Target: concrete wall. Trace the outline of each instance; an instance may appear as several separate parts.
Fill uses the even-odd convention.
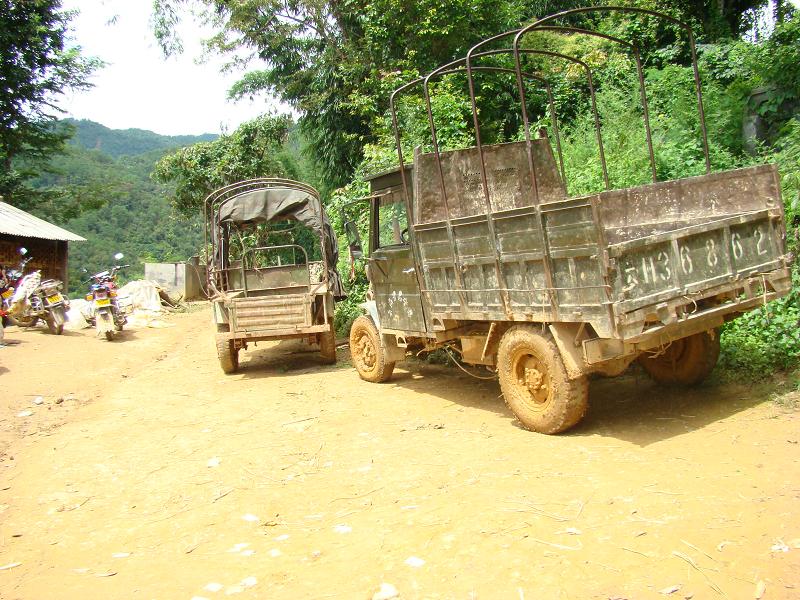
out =
[[[190,262],[188,263],[145,263],[145,271],[144,278],[157,283],[173,298],[183,297],[184,300],[197,300],[206,298],[205,292],[206,280],[205,268]]]

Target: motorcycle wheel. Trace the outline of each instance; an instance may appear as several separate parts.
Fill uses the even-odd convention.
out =
[[[62,335],[64,328],[64,324],[56,325],[53,320],[47,320],[47,325],[49,330],[51,334],[56,335]]]
[[[115,328],[117,332],[122,332],[123,330],[123,324],[117,324],[116,323]]]
[[[114,332],[112,331],[105,331],[105,336],[107,341],[113,341],[114,337]]]
[[[26,328],[35,326],[38,323],[39,317],[35,316],[29,316],[24,316],[10,317],[11,323],[20,327],[24,327]]]
[[[65,316],[62,308],[56,308],[52,316],[51,314],[49,318],[45,318],[46,323],[51,334],[56,335],[60,335],[63,333],[64,327]],[[57,320],[62,321],[57,325]],[[60,316],[60,319],[55,318]],[[56,313],[55,311],[60,311]]]

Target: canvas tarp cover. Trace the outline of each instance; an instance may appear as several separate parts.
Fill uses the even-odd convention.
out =
[[[336,266],[338,261],[338,249],[337,238],[323,209],[319,200],[311,194],[301,190],[286,188],[272,188],[249,191],[235,196],[223,202],[218,208],[218,222],[241,225],[254,224],[287,219],[293,219],[307,226],[319,234],[323,232],[327,265],[329,288],[336,298],[346,297]]]

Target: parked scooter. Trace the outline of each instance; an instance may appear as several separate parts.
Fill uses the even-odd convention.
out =
[[[113,340],[115,333],[123,331],[123,326],[127,322],[125,307],[121,306],[118,297],[116,277],[118,271],[131,265],[116,265],[109,270],[103,271],[92,276],[89,281],[91,284],[90,291],[86,296],[86,300],[92,303],[92,315],[87,321],[95,327],[98,337],[102,332],[109,341]],[[113,258],[118,261],[125,257],[122,253],[116,253]]]
[[[28,326],[34,322],[29,321],[25,323],[20,323],[17,319],[10,315],[11,303],[15,290],[23,276],[25,267],[30,261],[32,257],[26,257],[28,250],[22,246],[19,250],[21,257],[18,268],[4,267],[0,266],[0,315],[4,326],[11,325]]]
[[[41,280],[41,272],[37,270],[24,276],[18,283],[10,301],[9,314],[19,326],[28,327],[35,325],[40,319],[45,321],[51,333],[58,335],[63,333],[64,325],[67,320],[68,301],[61,292],[63,287],[62,281],[54,279]]]

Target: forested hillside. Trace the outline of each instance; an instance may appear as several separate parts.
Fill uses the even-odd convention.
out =
[[[168,150],[205,141],[211,141],[217,138],[216,134],[169,136],[160,135],[151,131],[136,129],[115,130],[89,120],[65,119],[61,122],[73,125],[75,132],[69,143],[89,150],[97,150],[111,157],[116,158],[124,155],[131,156],[142,154],[154,150]]]
[[[169,137],[142,130],[113,130],[96,123],[85,121],[70,121],[76,132],[67,147],[66,152],[51,159],[45,172],[32,181],[32,188],[45,193],[46,199],[33,212],[86,238],[86,242],[70,244],[70,292],[82,291],[81,282],[86,278],[82,268],[94,273],[112,264],[114,252],[123,252],[131,268],[122,275],[125,279],[143,276],[143,262],[154,261],[183,261],[197,253],[201,245],[202,233],[200,216],[188,217],[175,216],[167,199],[171,191],[170,186],[154,182],[150,177],[154,164],[171,148],[215,138],[211,135]],[[78,197],[85,210],[76,216],[72,199]]]

